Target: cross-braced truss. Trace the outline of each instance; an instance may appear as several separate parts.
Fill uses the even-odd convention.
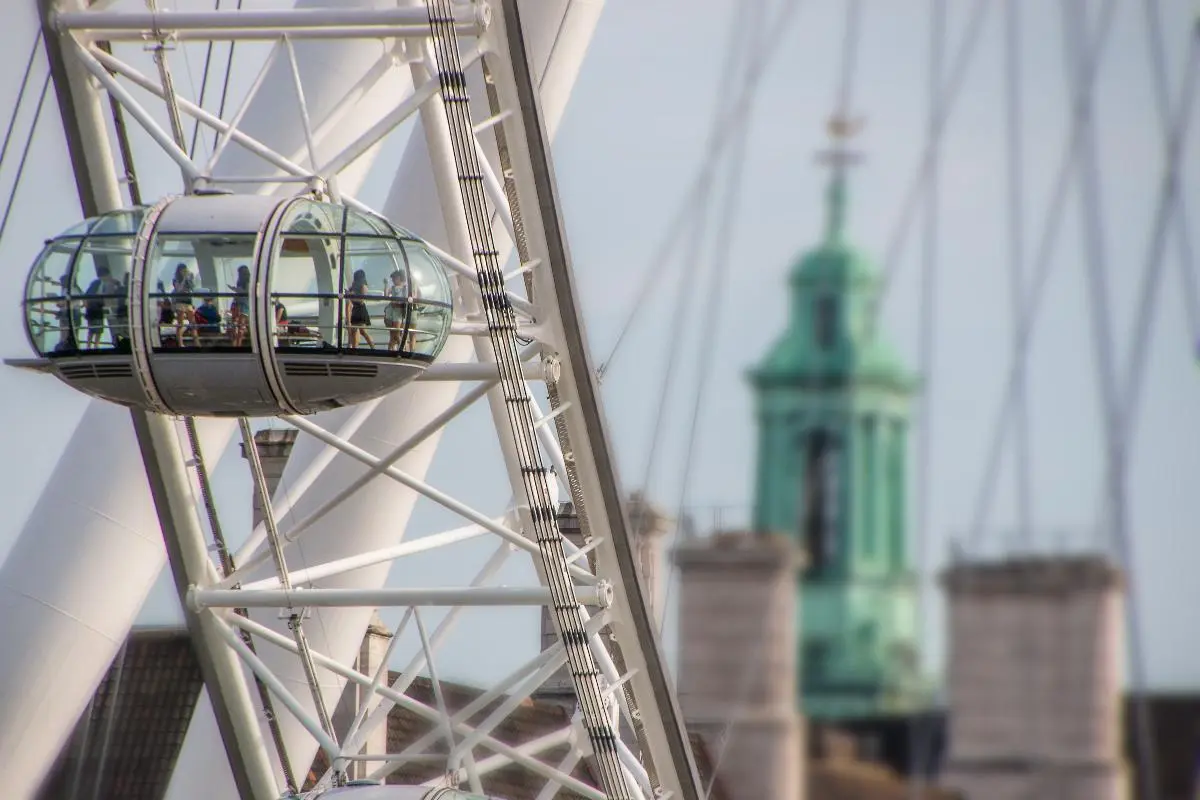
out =
[[[84,11],[44,0],[47,42],[85,206],[93,213],[119,202],[120,143],[97,109],[104,94],[179,167],[185,190],[307,191],[362,210],[366,206],[340,189],[338,179],[413,115],[420,115],[435,184],[449,243],[437,250],[458,281],[453,336],[470,339],[473,356],[430,366],[421,381],[467,381],[467,391],[431,414],[389,453],[375,453],[353,435],[367,416],[384,412],[387,398],[356,409],[338,431],[310,418],[285,417],[282,421],[326,446],[326,452],[360,462],[359,475],[299,519],[281,520],[315,483],[330,457],[316,460],[273,507],[249,424],[240,425],[264,519],[233,554],[224,545],[193,427],[185,439],[174,420],[134,413],[172,563],[224,744],[242,796],[277,796],[309,768],[315,742],[329,766],[316,789],[339,783],[353,762],[371,762],[373,778],[385,778],[410,764],[433,762],[443,767],[427,784],[485,789],[490,774],[517,765],[543,781],[542,799],[563,790],[585,798],[699,798],[695,769],[636,571],[579,318],[534,78],[515,0],[386,8],[177,12],[97,6]],[[550,606],[558,641],[468,702],[452,708],[438,679],[437,650],[463,611],[475,606]],[[403,468],[404,460],[480,400],[489,403],[503,459],[495,479],[509,482],[513,501],[506,513],[483,509]],[[395,493],[415,493],[463,519],[466,526],[408,541],[398,529],[385,547],[344,548],[337,557],[296,566],[296,544],[341,533],[324,524],[341,508],[361,499],[364,488],[390,481]],[[357,124],[356,106],[369,85],[350,91],[318,119],[310,114],[295,41],[368,40],[384,45],[380,66],[362,80],[378,80],[392,69],[412,73],[412,90],[369,124]],[[176,42],[248,41],[270,42],[271,52],[240,104],[222,116],[183,96],[171,78]],[[394,637],[381,666],[368,674],[355,669],[351,658],[321,650],[308,620],[327,609],[407,608],[399,628],[416,628],[422,649],[390,683],[387,668],[400,635]],[[495,539],[496,551],[479,572],[440,588],[323,588],[327,582],[402,558],[486,537]],[[273,66],[286,62],[304,139],[299,152],[284,153],[240,128]],[[566,664],[579,705],[570,723],[526,742],[503,741],[495,734],[508,715]],[[401,753],[362,753],[363,744],[395,706],[424,721],[429,728]],[[347,730],[335,731],[329,718],[343,682],[359,683],[366,698]],[[541,586],[507,587],[489,584],[506,559],[531,557]],[[183,120],[196,121],[217,137],[205,164],[189,154],[181,134]],[[571,500],[584,534],[582,548],[561,537],[555,518],[559,498]],[[221,173],[222,160],[234,147],[257,156],[261,173]],[[318,146],[332,129],[356,131],[334,154]],[[408,693],[423,670],[433,686],[433,704]],[[149,45],[159,73],[152,77],[131,62]],[[421,609],[451,607],[430,631]],[[296,723],[308,735],[308,745],[296,745]]]

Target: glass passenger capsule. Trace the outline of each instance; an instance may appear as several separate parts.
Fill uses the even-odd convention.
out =
[[[376,216],[304,196],[285,199],[229,194],[207,194],[168,198],[154,206],[120,210],[90,219],[48,241],[28,277],[24,305],[27,334],[39,360],[8,362],[50,372],[78,390],[121,404],[171,414],[208,416],[306,414],[357,403],[383,395],[417,376],[441,351],[450,333],[453,293],[443,264],[416,236]]]

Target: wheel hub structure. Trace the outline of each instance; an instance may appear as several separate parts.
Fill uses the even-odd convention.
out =
[[[126,354],[101,335],[99,348],[131,369],[122,389],[135,436],[79,431],[138,454],[213,712],[198,704],[172,778],[170,797],[492,797],[490,775],[519,768],[541,784],[539,797],[701,800],[702,791],[636,561],[582,324],[548,145],[596,17],[579,3],[441,2],[386,8],[366,1],[290,10],[160,11],[154,5],[41,0],[42,31],[85,216],[139,208],[120,242],[134,285],[121,288],[136,334]],[[463,707],[451,708],[438,677],[438,650],[461,614],[482,607],[547,607],[557,641]],[[172,82],[172,62],[194,42],[259,43],[270,52],[239,107],[215,114]],[[489,481],[440,489],[425,476],[441,435],[473,406],[487,406],[498,453]],[[157,316],[178,304],[169,282],[179,264],[202,274],[234,316],[221,347],[205,347]],[[576,709],[560,728],[530,741],[504,742],[495,732],[548,678],[566,669]],[[241,439],[262,521],[238,532],[214,495],[208,473],[232,435]],[[29,331],[43,370],[96,358],[78,338],[45,336],[64,301],[69,325],[72,292],[37,295],[31,282],[26,304],[40,315]],[[489,540],[495,544],[485,566],[449,557],[445,583],[429,588],[385,585],[397,559]],[[411,135],[388,202],[377,212],[355,198],[382,143],[411,118]],[[299,433],[275,496],[247,416],[271,415]],[[363,753],[364,743],[396,707],[425,723],[427,731],[403,753]],[[127,147],[133,133],[182,178],[148,202],[135,195],[141,179]],[[359,671],[355,660],[374,611],[404,614],[381,667]],[[423,321],[393,325],[387,280],[420,285],[424,269],[430,290],[402,295]],[[458,519],[451,531],[406,537],[418,501]],[[438,764],[437,775],[419,786],[368,786],[419,760]],[[526,559],[538,581],[522,587],[490,584],[502,563]],[[116,470],[104,477],[119,502],[136,505],[142,475]],[[348,682],[364,697],[349,728],[332,726],[332,712]],[[392,681],[386,669],[401,638],[415,630],[421,647]],[[368,364],[406,374],[357,390],[361,378],[334,373]],[[245,210],[238,231],[209,229],[204,208]],[[185,122],[216,138],[206,164],[186,145]],[[315,279],[276,280],[289,256],[306,259]],[[370,248],[358,287],[351,219]],[[563,537],[558,520],[568,506],[579,521],[582,545]],[[81,681],[98,682],[110,656],[98,645]],[[55,753],[25,749],[31,773],[44,776]],[[199,373],[229,357],[246,362],[243,371]],[[433,703],[409,692],[422,671],[433,689]],[[60,528],[82,540],[97,524],[88,518]],[[313,228],[313,215],[344,213],[338,225]],[[166,252],[169,224],[182,228],[178,253]],[[446,453],[486,468],[488,452]],[[288,360],[318,364],[323,373],[289,372]],[[136,554],[99,552],[114,566]],[[150,55],[159,75],[133,65]],[[84,391],[104,397],[96,374]],[[213,253],[226,246],[239,252],[223,260]],[[108,610],[131,620],[137,608]],[[37,281],[60,279],[41,268]]]

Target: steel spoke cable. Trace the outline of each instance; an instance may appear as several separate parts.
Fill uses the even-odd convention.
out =
[[[3,216],[0,220],[0,240],[2,240],[8,225],[28,159],[50,85],[51,74],[48,68],[46,76],[43,82],[39,97],[17,167],[13,183],[6,202]]]
[[[691,394],[693,400],[689,416],[687,436],[682,464],[676,518],[682,519],[688,497],[693,469],[697,459],[696,450],[700,421],[703,416],[704,403],[714,367],[718,361],[717,355],[723,318],[721,305],[725,297],[725,287],[731,270],[730,261],[737,211],[740,206],[745,171],[745,160],[751,120],[748,116],[733,143],[730,158],[727,164],[727,183],[712,246],[708,251],[708,289],[701,312],[695,317],[699,332],[695,356],[696,383]],[[759,27],[763,26],[762,14],[754,21]]]
[[[694,212],[690,217],[692,229],[678,273],[671,321],[668,331],[682,331],[689,305],[691,290],[696,284],[690,268],[700,262],[701,249],[705,240],[706,224],[713,202],[713,194],[707,186],[705,191],[697,200]],[[682,346],[686,337],[678,334],[665,337],[668,350],[659,388],[657,408],[649,434],[650,444],[639,487],[645,497],[650,498],[659,448],[664,438],[666,413]],[[736,72],[745,26],[746,16],[735,2],[731,5],[732,17],[722,72],[726,90]],[[723,109],[720,104],[727,94],[722,90],[718,95],[712,130],[716,131],[724,120],[728,109]],[[639,531],[642,520],[632,519],[634,529]],[[738,119],[745,125],[745,116]]]
[[[735,101],[724,118],[712,131],[702,156],[700,169],[685,192],[679,206],[667,227],[667,232],[650,260],[634,302],[607,357],[600,361],[596,376],[602,381],[622,347],[628,333],[644,308],[645,300],[653,293],[665,271],[662,266],[670,262],[670,254],[676,252],[679,239],[685,234],[693,220],[697,195],[704,198],[710,193],[721,159],[733,136],[740,126],[747,109],[755,100],[762,76],[787,36],[795,13],[802,4],[797,0],[791,0],[783,8],[770,27],[770,37],[755,55],[752,68],[748,69]]]
[[[857,56],[861,34],[861,0],[848,0],[846,7],[846,20],[843,37],[838,89],[835,107],[839,116],[848,120],[850,115],[854,82],[858,60]]]
[[[947,80],[935,99],[935,110],[932,114],[933,119],[916,173],[910,183],[896,224],[889,238],[885,252],[879,293],[868,315],[868,327],[873,331],[877,326],[882,308],[899,268],[899,261],[922,200],[928,188],[934,162],[938,159],[943,137],[970,69],[984,25],[990,5],[989,0],[976,0],[964,34],[952,58]]]
[[[728,159],[725,163],[728,181],[738,188],[727,187],[714,238],[706,263],[700,259],[701,246],[709,226],[703,224],[691,240],[690,263],[700,264],[699,275],[692,285],[681,275],[675,318],[671,330],[683,331],[685,327],[684,315],[691,306],[687,288],[702,286],[707,278],[710,288],[704,312],[696,316],[698,329],[696,377],[697,386],[693,393],[694,401],[690,421],[677,504],[675,540],[684,536],[683,523],[696,435],[701,397],[708,380],[708,366],[713,360],[713,342],[720,337],[704,335],[706,320],[715,321],[710,330],[719,331],[719,309],[714,309],[713,294],[719,295],[728,261],[728,242],[732,235],[731,219],[738,204],[741,175],[744,170],[745,147],[752,115],[752,107],[738,117],[739,124],[731,129],[737,134],[732,140]],[[747,27],[747,36],[752,37],[746,44],[751,58],[747,65],[747,77],[755,68],[753,57],[764,36],[763,23],[765,12],[761,12],[749,19],[755,24]],[[671,570],[667,577],[661,603],[656,615],[660,630],[664,624],[678,578],[677,571]],[[670,382],[663,377],[654,437],[661,437],[664,426]],[[643,487],[644,496],[649,497],[648,489],[653,473],[654,461],[648,460]],[[685,335],[674,337],[673,357],[677,357]],[[734,14],[740,13],[741,7],[734,3]],[[793,0],[791,9],[799,5]]]
[[[668,330],[681,332],[685,329],[694,289],[702,283],[704,274],[702,255],[707,233],[711,226],[707,224],[715,201],[712,184],[707,184],[690,218],[692,228],[677,277],[672,315]],[[660,383],[656,411],[649,434],[650,444],[639,488],[648,500],[651,495],[660,447],[665,439],[667,411],[676,372],[687,337],[682,334],[665,337],[668,351]],[[744,50],[753,58],[753,48],[741,39],[747,34],[746,16],[735,2],[731,7],[733,17],[723,65],[725,88],[737,76]],[[727,119],[735,119],[738,124],[733,129],[743,128],[749,123],[746,115],[730,116],[731,108],[719,105],[728,95],[723,90],[718,96],[710,135],[714,137]],[[635,530],[640,530],[643,520],[636,518],[632,521]]]
[[[232,40],[229,44],[229,48],[227,56],[223,81],[222,90],[217,113],[218,118],[223,119],[226,111],[229,89],[235,50],[237,42]],[[221,135],[217,130],[213,131],[214,142],[213,146],[214,152],[218,144]],[[238,0],[235,10],[239,11],[242,10],[244,0]]]
[[[1190,235],[1186,188],[1182,179],[1184,159],[1183,149],[1196,95],[1197,69],[1200,64],[1200,22],[1194,27],[1188,41],[1178,99],[1174,104],[1170,102],[1160,4],[1157,0],[1146,0],[1143,5],[1146,12],[1147,43],[1157,111],[1164,138],[1164,169],[1154,221],[1154,231],[1146,268],[1157,276],[1144,279],[1134,343],[1125,370],[1127,393],[1124,404],[1125,424],[1136,427],[1145,361],[1144,352],[1148,347],[1149,332],[1143,332],[1143,317],[1153,313],[1148,307],[1153,301],[1145,293],[1158,285],[1157,273],[1161,273],[1167,230],[1174,224],[1181,290],[1190,338],[1189,347],[1200,345],[1200,293],[1194,268],[1196,263]]]
[[[9,148],[16,124],[32,74],[32,68],[41,43],[42,32],[39,28],[28,56],[22,78],[6,130],[3,143],[0,147],[0,169],[2,169]]]
[[[1024,124],[1022,89],[1020,0],[1008,0],[1005,5],[1004,48],[1006,136],[1008,250],[1007,254],[1013,345],[1014,351],[1019,345],[1017,335],[1023,299],[1025,242],[1024,201],[1025,196],[1023,136]],[[1028,390],[1024,370],[1020,371],[1014,391],[1013,413],[1018,531],[1019,543],[1027,545],[1032,535],[1033,519]]]
[[[1200,68],[1200,36],[1191,47],[1192,59],[1180,90],[1181,94],[1172,120],[1167,146],[1167,162],[1160,184],[1142,278],[1130,349],[1127,356],[1120,407],[1120,420],[1123,440],[1132,448],[1140,412],[1149,348],[1158,316],[1157,307],[1164,279],[1166,239],[1173,222],[1176,230],[1186,230],[1186,218],[1183,213],[1182,174],[1185,145]],[[1190,263],[1180,255],[1185,274],[1192,275]]]
[[[721,338],[722,321],[721,306],[729,273],[737,210],[740,206],[746,169],[745,165],[751,120],[749,114],[732,142],[730,158],[727,165],[727,183],[713,248],[709,251],[710,271],[709,289],[698,324],[703,332],[698,338],[696,354],[696,380],[682,467],[677,519],[683,518],[697,453],[699,424],[702,417]],[[739,708],[729,718],[720,737],[721,746],[705,792],[706,800],[710,797],[736,721],[745,705],[749,703],[755,674],[761,671],[766,639],[762,636],[753,656],[742,668]],[[760,12],[752,20],[754,38],[760,41],[765,30],[765,14]],[[664,601],[664,608],[669,601],[669,596]]]
[[[207,44],[205,55],[200,88],[197,101],[198,106],[203,107],[206,99],[213,53],[214,41],[210,39]],[[193,127],[190,145],[187,152],[190,158],[194,160],[201,124],[198,118],[193,121]],[[220,11],[221,0],[214,0],[214,11]]]
[[[963,548],[970,553],[980,545],[993,503],[1016,390],[1021,383],[1048,282],[1058,262],[1053,257],[1065,210],[1071,179],[1078,168],[1083,132],[1088,123],[1088,98],[1094,86],[1098,66],[1109,40],[1117,0],[1105,0],[1096,34],[1076,87],[1068,133],[1045,218],[1031,264],[1031,282],[1026,287],[1012,353],[999,408],[992,429],[992,436],[977,494],[971,523]]]
[[[1109,501],[1110,534],[1125,574],[1127,590],[1126,617],[1129,628],[1131,688],[1135,695],[1135,741],[1139,762],[1140,795],[1147,800],[1159,800],[1159,784],[1151,714],[1146,695],[1146,672],[1133,553],[1128,534],[1128,461],[1113,335],[1111,292],[1109,286],[1101,186],[1094,125],[1088,124],[1082,142],[1083,164],[1079,174],[1079,196],[1093,341],[1097,365],[1097,379],[1105,423],[1106,443],[1105,485]],[[1064,52],[1070,64],[1082,58],[1085,51],[1081,40],[1088,13],[1076,0],[1063,0],[1060,4],[1065,44]],[[1081,63],[1076,70],[1075,82],[1083,79],[1085,72]],[[1094,112],[1089,101],[1084,107],[1090,123]]]
[[[1162,1],[1146,0],[1141,4],[1146,13],[1147,54],[1150,58],[1154,93],[1154,105],[1157,109],[1159,125],[1163,127],[1163,138],[1167,141],[1166,148],[1170,153],[1171,123],[1170,89],[1166,77],[1166,44],[1163,32]],[[1195,254],[1189,229],[1186,224],[1177,221],[1175,231],[1178,265],[1180,269],[1180,283],[1184,311],[1187,315],[1188,327],[1193,345],[1200,342],[1200,287],[1196,286]],[[1182,95],[1189,103],[1195,89],[1190,88],[1195,77],[1194,68],[1196,56],[1196,48],[1200,47],[1200,18],[1197,19],[1188,38],[1188,51],[1184,54]],[[1177,219],[1188,220],[1188,205],[1183,186],[1177,186]]]
[[[922,641],[924,633],[923,595],[932,484],[930,480],[932,446],[933,396],[939,250],[940,174],[939,88],[943,75],[947,34],[947,0],[930,0],[931,17],[928,71],[929,112],[927,136],[929,142],[939,142],[931,151],[927,175],[920,283],[918,350],[918,373],[923,381],[919,404],[917,440],[916,444],[914,561],[917,575],[913,620],[916,639]],[[928,723],[923,724],[920,716],[913,714],[909,719],[912,758],[909,786],[911,799],[918,800],[924,795],[925,771],[931,759],[932,742]]]

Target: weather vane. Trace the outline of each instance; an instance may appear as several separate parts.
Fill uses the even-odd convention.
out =
[[[852,117],[842,112],[839,112],[830,117],[826,125],[827,132],[832,140],[832,147],[821,151],[817,154],[817,158],[820,163],[832,165],[836,168],[842,167],[856,163],[861,160],[861,154],[847,149],[847,143],[859,133],[865,126],[865,119],[861,117]]]

